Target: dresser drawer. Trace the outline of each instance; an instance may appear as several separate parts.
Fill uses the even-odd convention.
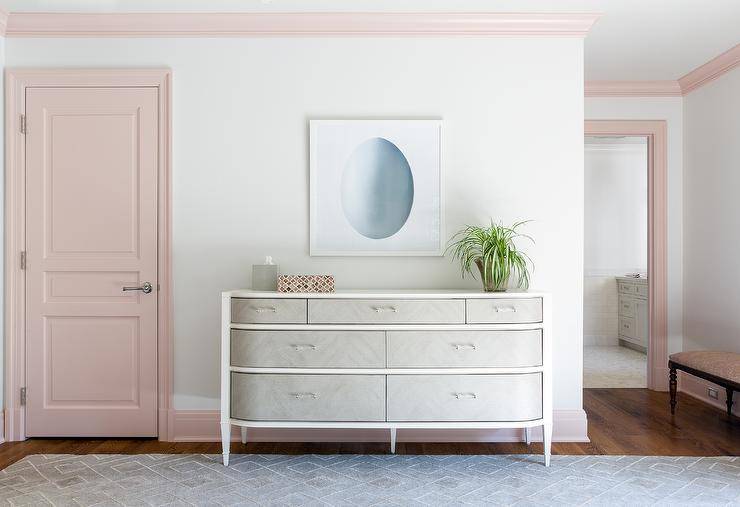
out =
[[[275,421],[385,421],[385,375],[281,375],[232,373],[231,382],[231,418],[258,421],[264,420]]]
[[[636,326],[635,319],[630,317],[624,317],[620,316],[618,324],[619,326],[619,334],[632,338],[637,338],[636,330]]]
[[[619,316],[628,317],[635,317],[635,301],[632,297],[625,295],[620,294],[619,299],[619,310],[618,312]]]
[[[388,421],[398,422],[463,421],[524,421],[542,418],[542,378],[540,372],[531,374],[466,375],[389,375],[387,382],[387,413]]]
[[[385,333],[381,331],[274,331],[231,330],[231,365],[241,367],[266,367],[327,368],[385,368]]]
[[[647,283],[640,283],[628,281],[623,281],[619,280],[618,283],[618,291],[620,294],[624,294],[642,297],[648,297],[648,287]]]
[[[648,285],[646,284],[636,284],[636,290],[635,288],[636,293],[638,296],[647,298],[648,296]]]
[[[542,330],[524,330],[522,331],[400,331],[388,332],[388,366],[393,368],[476,367],[523,367],[540,366],[542,362]]]
[[[530,298],[526,299],[514,298],[497,298],[495,299],[467,299],[466,304],[466,322],[470,324],[495,323],[535,323],[542,322],[543,315],[542,310],[542,298]]]
[[[307,321],[307,300],[303,299],[245,299],[235,298],[231,300],[231,317],[233,323],[268,323],[291,324],[305,324]]]
[[[309,301],[309,323],[364,324],[451,324],[464,323],[464,308],[465,304],[463,300],[366,300],[316,299]]]

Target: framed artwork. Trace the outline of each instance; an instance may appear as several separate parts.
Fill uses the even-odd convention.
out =
[[[443,199],[441,152],[442,120],[311,120],[310,125],[310,254],[315,256],[443,256]]]

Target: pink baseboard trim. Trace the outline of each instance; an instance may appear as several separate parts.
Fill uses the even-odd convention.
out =
[[[259,442],[387,442],[389,438],[388,430],[372,430],[282,429],[257,428],[249,430],[249,440]],[[207,442],[220,441],[220,412],[215,410],[174,410],[171,415],[173,423],[172,441],[183,442]],[[523,440],[523,431],[516,429],[503,430],[398,430],[398,442],[519,442]],[[587,431],[587,418],[584,410],[556,410],[554,414],[553,441],[560,442],[589,442]],[[241,435],[237,427],[232,430],[232,441],[238,441]],[[533,433],[533,440],[542,440],[541,430],[537,428]]]
[[[679,391],[692,397],[726,412],[726,392],[724,388],[705,380],[691,375],[683,371],[679,371],[678,384]],[[740,417],[740,394],[735,393],[735,403],[733,407],[733,414]],[[708,396],[707,390],[710,387],[717,389],[719,396],[718,400],[713,399]],[[677,411],[681,410],[680,399],[677,406]]]
[[[586,81],[584,91],[586,97],[652,97],[665,96],[670,97],[682,95],[681,87],[677,81]]]
[[[459,36],[510,37],[584,37],[598,18],[599,14],[531,13],[344,13],[330,12],[296,13],[40,13],[18,12],[9,14],[6,33],[8,37],[271,37],[346,37],[350,36],[371,37]]]
[[[739,44],[728,50],[680,78],[678,82],[684,95],[714,80],[740,65],[740,44]]]
[[[5,443],[6,441],[4,437],[5,433],[5,411],[3,410],[4,411],[0,411],[0,444]]]

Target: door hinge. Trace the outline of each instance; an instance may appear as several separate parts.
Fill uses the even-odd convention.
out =
[[[26,115],[21,113],[20,118],[20,131],[22,134],[26,134],[27,130]]]
[[[25,270],[26,268],[26,251],[21,251],[20,254],[20,268],[21,270]]]
[[[20,387],[20,403],[21,407],[26,405],[27,397],[27,389],[26,387],[22,387],[21,389]]]

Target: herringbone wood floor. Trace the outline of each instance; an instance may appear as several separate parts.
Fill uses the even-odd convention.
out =
[[[680,394],[676,416],[671,417],[668,406],[668,394],[639,389],[585,389],[584,394],[584,406],[588,415],[590,443],[553,443],[553,453],[574,455],[591,454],[696,456],[740,456],[740,420],[734,418],[730,422],[724,412]],[[4,468],[28,455],[35,454],[105,454],[183,453],[220,454],[220,445],[216,443],[172,443],[146,439],[31,439],[24,442],[0,444],[0,468]],[[388,454],[388,443],[250,443],[245,446],[232,443],[232,453],[287,454]],[[528,447],[522,443],[400,443],[396,446],[398,454],[500,454],[541,453],[541,444]]]

